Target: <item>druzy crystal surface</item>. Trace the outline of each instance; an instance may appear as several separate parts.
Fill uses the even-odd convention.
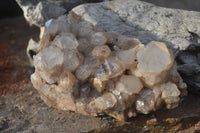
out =
[[[135,116],[139,113],[147,114],[150,112],[163,107],[170,109],[177,107],[181,96],[185,96],[187,94],[186,85],[178,73],[172,52],[168,49],[164,43],[153,41],[146,45],[141,44],[139,40],[134,38],[129,38],[111,31],[101,31],[88,22],[84,21],[79,17],[72,13],[68,16],[62,16],[55,20],[51,20],[46,27],[41,42],[41,50],[34,58],[35,71],[31,76],[31,80],[34,86],[38,91],[41,97],[48,106],[54,107],[62,110],[73,111],[87,115],[97,116],[107,114],[117,119],[122,120]]]

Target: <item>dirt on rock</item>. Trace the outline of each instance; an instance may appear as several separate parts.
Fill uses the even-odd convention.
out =
[[[165,109],[154,112],[147,115],[139,115],[135,118],[130,119],[128,122],[123,122],[117,121],[108,116],[96,117],[92,117],[86,116],[72,112],[62,111],[49,107],[41,100],[37,91],[33,87],[30,81],[30,75],[34,72],[34,68],[30,67],[26,53],[26,49],[28,41],[31,37],[37,40],[39,33],[39,29],[36,27],[30,27],[25,21],[23,17],[17,17],[19,18],[5,19],[1,19],[0,22],[0,132],[4,133],[21,132],[29,133],[30,132],[44,133],[64,132],[68,133],[89,132],[157,132],[200,132],[200,96],[190,94],[182,100],[179,107],[172,110],[167,110]]]

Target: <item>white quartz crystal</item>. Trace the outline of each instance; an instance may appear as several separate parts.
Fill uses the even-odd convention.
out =
[[[186,85],[177,71],[175,62],[171,51],[167,48],[165,44],[160,42],[151,42],[145,46],[137,39],[128,37],[112,32],[103,32],[97,29],[91,24],[71,13],[68,17],[62,16],[55,20],[49,21],[44,32],[41,42],[41,50],[34,58],[35,72],[32,74],[31,79],[33,85],[38,91],[41,97],[48,106],[54,107],[63,110],[73,111],[87,115],[96,116],[106,114],[121,120],[126,120],[127,118],[134,117],[139,113],[147,114],[160,108],[165,107],[169,109],[177,107],[181,96],[187,95]]]

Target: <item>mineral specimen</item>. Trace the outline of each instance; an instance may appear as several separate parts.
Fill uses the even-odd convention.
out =
[[[145,46],[137,39],[133,38],[129,38],[113,32],[105,32],[94,28],[94,26],[88,22],[84,21],[79,17],[72,13],[68,17],[64,16],[59,17],[57,20],[51,20],[46,28],[41,41],[41,50],[34,58],[35,73],[31,75],[31,81],[40,94],[41,98],[50,106],[63,110],[68,110],[73,111],[87,115],[97,116],[100,115],[107,114],[117,119],[122,120],[135,116],[139,113],[147,114],[150,112],[165,106],[169,109],[177,107],[180,99],[179,97],[187,94],[186,86],[176,69],[176,64],[173,57],[172,52],[168,49],[164,43],[153,41]]]

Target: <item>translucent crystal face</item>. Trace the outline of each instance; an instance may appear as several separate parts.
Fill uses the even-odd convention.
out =
[[[186,92],[186,87],[177,71],[175,62],[171,53],[167,48],[164,43],[156,42],[152,42],[145,46],[140,43],[138,39],[129,38],[113,32],[103,32],[95,29],[93,25],[83,20],[79,17],[71,13],[68,17],[62,16],[56,20],[52,20],[48,22],[41,43],[41,51],[34,57],[35,73],[31,75],[31,80],[34,86],[40,93],[43,100],[50,106],[63,110],[69,110],[81,113],[83,114],[95,116],[103,114],[107,114],[118,119],[126,119],[137,115],[137,113],[142,113],[147,114],[152,111],[154,111],[164,105],[169,109],[178,106],[179,96]]]
[[[153,42],[149,44],[143,49],[141,50],[137,53],[137,58],[139,58],[139,65],[140,71],[145,72],[160,73],[164,70],[165,70],[168,65],[172,62],[172,60],[170,56],[170,54],[164,43],[153,43]],[[161,56],[158,56],[159,55]]]
[[[120,78],[119,82],[117,82],[116,86],[116,90],[122,93],[126,93],[130,95],[137,94],[140,92],[143,87],[143,85],[139,78],[135,77],[137,76],[131,75],[124,75]]]
[[[79,44],[78,43],[76,39],[73,34],[69,33],[62,33],[61,35],[57,35],[53,41],[52,40],[52,45],[54,45],[62,49],[71,49],[69,50],[75,49],[77,48]]]
[[[64,60],[63,61],[64,57],[64,54],[59,48],[51,46],[48,47],[43,49],[43,53],[42,51],[41,56],[43,62],[46,67],[50,69],[56,67],[58,64],[58,66],[63,64]]]

